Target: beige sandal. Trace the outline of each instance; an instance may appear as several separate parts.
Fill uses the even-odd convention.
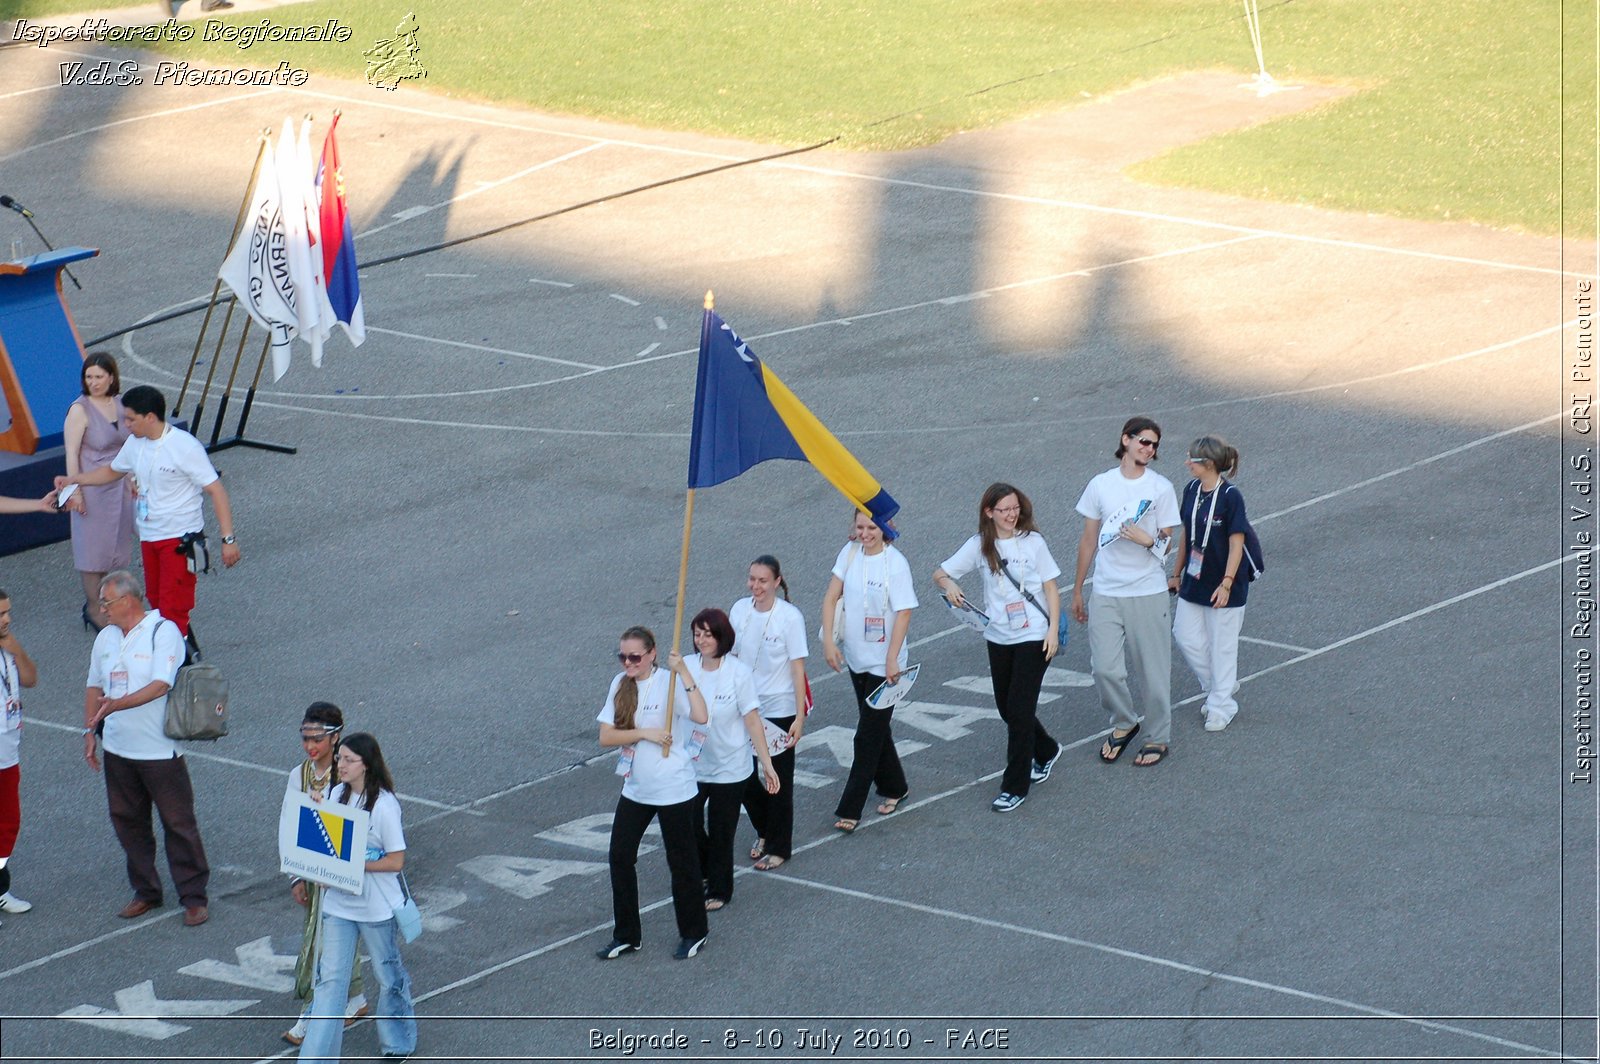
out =
[[[786,859],[776,855],[769,855],[765,856],[754,865],[754,869],[762,871],[768,871],[776,869],[786,863]]]
[[[839,818],[833,825],[835,829],[845,833],[850,833],[857,829],[859,821],[855,819],[845,818]]]

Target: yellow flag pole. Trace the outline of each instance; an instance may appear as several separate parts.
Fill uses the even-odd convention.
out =
[[[180,391],[172,410],[174,418],[178,416],[187,393],[221,289],[222,282],[219,276],[214,282],[214,286]],[[235,221],[227,247],[230,252],[244,225],[263,159],[266,145],[270,139],[270,128],[262,131],[256,158]],[[231,302],[216,349],[220,351],[232,313]],[[190,425],[198,428],[198,415]],[[199,402],[203,410],[204,400],[203,394]]]
[[[675,653],[679,652],[683,620],[683,606],[686,593],[686,585],[695,490],[689,487],[686,492],[686,502],[676,600],[671,650]],[[664,758],[670,754],[674,713],[673,705],[677,683],[669,681],[666,708],[666,727],[667,741],[661,746]],[[712,290],[707,290],[704,301],[704,310],[711,311],[715,305]]]

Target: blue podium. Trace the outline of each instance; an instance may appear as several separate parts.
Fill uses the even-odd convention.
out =
[[[62,425],[69,405],[81,394],[82,344],[63,296],[60,274],[67,264],[99,255],[98,249],[78,248],[60,249],[13,262],[0,262],[0,391],[9,415],[9,424],[0,435],[0,495],[36,499],[50,490],[55,476],[65,473]],[[70,535],[66,515],[34,514],[0,518],[0,556],[65,539]]]

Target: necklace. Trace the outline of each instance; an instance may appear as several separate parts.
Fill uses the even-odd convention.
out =
[[[319,775],[314,761],[307,762],[307,775],[308,779],[307,792],[319,799],[324,795],[331,781],[333,766],[331,760],[327,769]]]

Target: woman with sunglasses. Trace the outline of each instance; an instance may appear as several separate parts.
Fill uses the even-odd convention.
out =
[[[1225,475],[1237,473],[1239,453],[1218,436],[1202,436],[1191,444],[1185,463],[1193,478],[1185,488],[1180,509],[1183,520],[1177,551],[1177,571],[1169,579],[1169,588],[1177,592],[1173,623],[1173,639],[1199,681],[1206,698],[1202,706],[1205,731],[1223,731],[1237,714],[1237,650],[1250,583],[1241,575],[1248,522],[1244,497]]]
[[[1044,672],[1057,651],[1061,603],[1056,581],[1061,572],[1033,521],[1032,500],[1008,483],[994,483],[987,488],[980,501],[978,532],[934,571],[933,579],[953,606],[966,603],[958,579],[977,568],[983,574],[984,608],[991,621],[984,630],[995,700],[1000,716],[1007,726],[1007,757],[999,795],[990,806],[994,812],[1009,812],[1023,804],[1033,783],[1046,781],[1062,749],[1037,720],[1037,705]]]
[[[733,898],[733,850],[741,803],[749,787],[759,787],[765,795],[779,791],[780,780],[769,752],[752,673],[741,660],[728,656],[736,636],[726,613],[711,607],[697,614],[690,625],[696,653],[684,661],[707,706],[709,721],[700,731],[706,736],[695,762],[698,789],[694,818],[698,854],[706,883],[705,908],[707,912],[721,910]],[[752,750],[761,767],[760,780],[752,767]]]
[[[868,514],[857,512],[854,522],[855,542],[840,549],[822,606],[824,659],[836,673],[847,666],[858,704],[858,722],[853,745],[853,764],[836,809],[835,829],[848,833],[857,828],[869,793],[875,783],[880,799],[878,815],[891,815],[908,794],[909,788],[894,745],[891,727],[892,708],[872,709],[866,700],[882,682],[896,683],[907,664],[906,640],[912,611],[918,604],[909,565],[901,552],[886,541],[897,536],[891,525],[886,529],[876,524]],[[842,632],[835,632],[835,604],[843,601]]]
[[[743,803],[758,837],[749,854],[757,870],[766,871],[780,866],[792,857],[795,751],[804,729],[807,709],[807,686],[805,665],[808,649],[804,621],[799,609],[792,605],[778,559],[762,554],[750,564],[747,586],[752,594],[734,603],[729,615],[735,634],[733,654],[752,670],[762,718],[788,734],[788,746],[771,759],[780,786],[770,795],[763,781],[752,775]]]
[[[635,625],[621,635],[617,657],[624,669],[612,680],[607,698],[598,716],[600,746],[620,749],[616,771],[624,780],[613,820],[609,856],[614,916],[613,940],[596,954],[605,961],[639,949],[642,939],[636,867],[639,845],[651,820],[658,818],[671,878],[673,900],[680,940],[674,955],[679,960],[695,957],[706,940],[708,926],[693,818],[698,790],[692,748],[694,726],[709,723],[706,701],[683,659],[675,652],[669,655],[669,669],[658,669],[655,637],[649,629]],[[672,693],[672,723],[667,719],[669,689]]]
[[[376,739],[368,733],[355,733],[344,738],[333,761],[340,785],[332,790],[335,803],[359,806],[369,814],[362,893],[328,890],[322,896],[321,957],[317,969],[312,1009],[299,1059],[303,1061],[337,1061],[341,1054],[347,995],[358,939],[364,943],[380,986],[376,1026],[382,1055],[405,1058],[416,1051],[417,1028],[409,978],[400,955],[401,935],[393,912],[406,901],[400,880],[406,849],[400,805],[394,793],[393,780]]]
[[[289,773],[286,792],[291,795],[307,794],[318,804],[326,798],[334,782],[334,760],[344,723],[340,707],[320,700],[311,704],[305,712],[299,731],[306,759]],[[294,973],[296,998],[304,1003],[297,1022],[282,1035],[283,1040],[296,1047],[303,1043],[311,1010],[317,961],[321,950],[320,934],[323,885],[296,877],[291,883],[292,897],[306,911],[302,941]],[[346,1027],[367,1015],[370,1008],[365,998],[361,963],[358,955],[353,963],[346,1007]]]

